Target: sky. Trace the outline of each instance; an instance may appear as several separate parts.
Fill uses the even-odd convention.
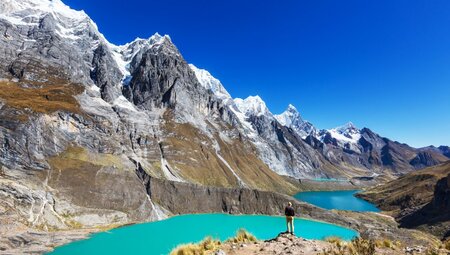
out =
[[[96,22],[100,30],[111,43],[124,44],[137,37],[146,38],[155,33],[168,34],[188,62],[207,70],[222,82],[233,97],[245,98],[250,95],[260,95],[274,114],[283,112],[289,103],[295,105],[304,118],[319,128],[331,128],[351,121],[359,128],[368,127],[383,136],[417,147],[432,145],[450,145],[450,0],[379,0],[375,1],[363,0],[287,0],[283,1],[245,0],[210,1],[204,0],[177,1],[171,0],[151,1],[137,0],[62,0],[74,9],[83,10]]]

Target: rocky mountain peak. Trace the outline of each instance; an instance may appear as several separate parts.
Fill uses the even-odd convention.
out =
[[[317,139],[327,144],[333,144],[333,145],[350,151],[359,152],[360,150],[358,145],[359,141],[362,136],[361,132],[351,121],[343,125],[332,129],[326,130],[322,130],[317,134]]]
[[[290,104],[289,104],[286,110],[282,113],[274,116],[281,125],[291,128],[299,135],[304,139],[309,135],[311,134],[315,135],[317,133],[317,129],[315,128],[313,124],[307,121],[303,120],[300,114],[294,105]]]
[[[278,121],[278,122],[284,126],[291,127],[291,125],[293,125],[303,123],[303,119],[302,119],[300,114],[296,108],[291,104],[289,104],[286,110],[282,113],[278,115],[275,115],[275,117]]]
[[[287,111],[294,112],[298,112],[298,111],[294,105],[290,104],[288,104],[288,106],[286,110]]]
[[[347,122],[347,123],[341,126],[337,127],[332,130],[334,130],[339,133],[342,134],[355,134],[360,132],[360,130],[351,122]]]
[[[449,158],[450,158],[450,147],[448,146],[446,146],[442,145],[437,148],[443,155],[444,155]]]
[[[117,46],[113,44],[109,43],[109,46],[112,52],[115,61],[121,72],[123,76],[122,80],[122,84],[126,86],[128,85],[132,78],[131,73],[140,62],[144,53],[152,47],[167,44],[168,47],[175,48],[175,50],[171,50],[178,52],[172,42],[168,35],[161,36],[159,33],[156,33],[147,39],[139,38],[139,37],[130,42],[123,45]],[[131,63],[134,59],[135,64],[132,67]]]
[[[158,44],[162,44],[168,42],[166,43],[172,44],[172,41],[169,35],[165,34],[166,35],[161,35],[157,32],[151,36],[148,40],[152,45]]]

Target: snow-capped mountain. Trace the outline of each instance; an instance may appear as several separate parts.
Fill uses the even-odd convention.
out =
[[[352,122],[349,122],[344,125],[332,129],[326,130],[321,130],[317,136],[318,139],[323,142],[329,142],[334,144],[342,148],[349,149],[360,152],[357,146],[358,142],[361,137],[361,130],[355,127]]]
[[[316,136],[317,131],[313,124],[307,121],[303,120],[300,114],[296,108],[291,104],[289,104],[287,109],[282,113],[278,115],[275,115],[275,117],[281,125],[291,128],[296,132],[304,139],[309,135],[311,134],[315,136]]]

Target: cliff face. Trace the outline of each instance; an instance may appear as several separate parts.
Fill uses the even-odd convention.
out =
[[[403,227],[410,227],[422,229],[430,232],[440,237],[445,238],[450,237],[450,202],[449,204],[450,196],[450,175],[439,180],[436,184],[432,200],[427,204],[418,210],[405,215],[400,218],[400,225]]]
[[[443,178],[437,182],[432,203],[434,208],[435,208],[443,213],[449,213],[450,211],[450,173],[447,177]]]
[[[206,187],[194,184],[173,182],[154,178],[144,174],[141,177],[146,188],[148,194],[153,201],[167,210],[175,214],[206,213],[215,213],[220,212],[234,214],[255,214],[278,215],[284,215],[284,209],[288,202],[293,203],[297,213],[303,217],[318,218],[334,222],[345,222],[339,220],[337,216],[327,211],[308,204],[300,202],[287,195],[283,195],[278,193],[241,188],[228,188]]]

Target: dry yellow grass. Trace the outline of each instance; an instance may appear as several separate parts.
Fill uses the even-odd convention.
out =
[[[328,237],[324,240],[330,243],[337,244],[341,244],[343,242],[341,238],[339,237],[333,236],[329,236],[331,237]]]
[[[173,250],[171,251],[170,255],[202,255],[209,254],[219,249],[221,242],[218,240],[213,239],[210,237],[208,237],[204,239],[204,240],[197,244],[192,244],[194,243],[180,245]]]
[[[222,244],[219,240],[214,239],[210,237],[206,237],[205,239],[198,243],[194,244],[195,243],[183,244],[178,246],[170,252],[170,255],[205,255],[212,254],[216,251],[220,249]],[[238,243],[244,243],[255,242],[258,240],[252,234],[243,229],[237,230],[236,236],[229,239],[225,242]]]
[[[447,240],[443,242],[443,247],[448,250],[450,251],[450,238],[448,239]]]
[[[361,238],[357,238],[349,242],[343,242],[340,238],[336,237],[330,237],[326,239],[326,241],[335,245],[333,248],[324,251],[322,254],[326,254],[339,255],[348,254],[357,255],[361,254],[368,255],[377,253],[377,249],[385,254],[386,252],[390,253],[395,254],[401,253],[402,249],[401,250],[402,244],[398,241],[393,241],[389,239],[374,240],[370,240]]]
[[[361,238],[356,238],[354,239],[350,242],[337,242],[337,240],[333,238],[331,240],[335,245],[335,247],[323,251],[321,254],[325,255],[371,255],[375,254],[376,250],[376,245],[374,241]]]
[[[401,206],[408,207],[418,206],[428,203],[432,200],[436,183],[440,179],[446,176],[450,173],[450,162],[441,164],[410,173],[399,178],[382,185],[374,187],[364,192],[362,196],[380,206],[385,211],[391,211],[394,216],[398,214]]]
[[[34,83],[28,84],[18,82],[0,81],[0,98],[7,106],[21,111],[23,114],[14,117],[25,121],[30,113],[46,113],[46,114],[58,111],[63,111],[77,113],[81,113],[80,107],[74,96],[83,92],[84,90],[83,86],[76,84],[68,83],[62,80],[58,83],[53,82],[38,84]]]
[[[257,241],[256,237],[244,229],[239,229],[236,235],[236,236],[231,238],[227,240],[227,242],[238,243],[244,243],[253,242]]]

